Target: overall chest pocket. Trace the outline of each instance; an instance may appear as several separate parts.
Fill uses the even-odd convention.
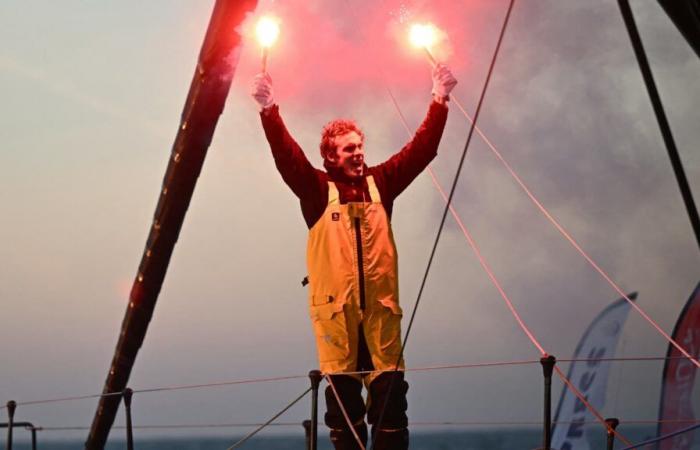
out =
[[[310,314],[316,340],[319,359],[320,362],[329,362],[341,360],[348,358],[349,354],[349,339],[343,301],[336,300],[331,303],[310,306]]]

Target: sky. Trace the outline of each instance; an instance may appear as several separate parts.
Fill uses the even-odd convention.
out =
[[[113,2],[9,0],[0,3],[0,87],[0,199],[2,203],[0,277],[0,402],[37,400],[101,392],[151,220],[213,2],[167,0]],[[616,1],[524,0],[516,3],[478,124],[539,199],[625,292],[639,291],[638,303],[669,333],[700,276],[698,250]],[[306,229],[297,201],[276,172],[248,87],[260,64],[260,49],[248,39],[183,226],[153,318],[129,382],[133,389],[305,374],[317,364],[304,290]],[[268,58],[276,99],[288,127],[316,166],[322,164],[317,148],[321,126],[334,117],[354,117],[366,132],[367,163],[378,164],[399,149],[408,138],[386,89],[390,88],[411,129],[417,127],[430,104],[430,67],[423,54],[407,47],[405,33],[408,22],[430,20],[446,32],[447,40],[434,50],[460,80],[453,95],[473,113],[507,6],[506,0],[426,1],[269,0],[260,2],[257,14],[274,13],[282,20],[282,36]],[[619,296],[544,219],[481,140],[472,140],[453,203],[519,312],[548,353],[569,358],[591,318]],[[407,345],[408,367],[538,359],[540,354],[522,333],[452,219],[448,218]],[[542,371],[538,365],[410,373],[409,414],[412,421],[540,420]],[[691,187],[698,197],[700,181],[700,61],[655,1],[635,0],[632,5]],[[143,394],[134,397],[134,420],[140,424],[257,422],[269,418],[309,385],[302,378],[281,382]],[[405,311],[412,311],[444,204],[425,173],[396,200],[392,222],[400,257],[401,302]],[[613,365],[604,415],[630,419],[656,419],[662,365],[657,362],[628,362]],[[90,426],[97,402],[93,399],[20,407],[16,418],[44,426]],[[434,171],[443,186],[451,183],[469,128],[464,116],[452,105]],[[617,356],[664,356],[667,343],[633,311],[627,322]],[[307,416],[308,403],[293,408],[283,421],[300,422]],[[41,439],[86,436],[80,432],[43,434]]]

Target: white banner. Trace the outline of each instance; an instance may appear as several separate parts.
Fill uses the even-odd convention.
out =
[[[567,377],[595,409],[600,410],[605,404],[608,377],[611,361],[594,361],[598,359],[614,357],[620,335],[630,307],[625,299],[621,298],[609,306],[598,315],[589,326],[578,345],[572,359],[585,359],[593,361],[572,362]],[[555,415],[554,422],[563,422],[555,425],[552,435],[552,449],[561,450],[591,450],[586,437],[584,422],[596,420],[584,405],[565,385]],[[636,299],[636,293],[629,295],[629,299]]]

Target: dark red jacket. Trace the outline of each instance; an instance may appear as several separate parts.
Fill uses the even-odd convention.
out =
[[[307,225],[310,229],[322,215],[326,208],[328,200],[328,181],[334,181],[338,189],[341,204],[370,199],[366,176],[373,176],[381,197],[383,205],[390,219],[394,200],[436,156],[438,147],[447,118],[447,106],[432,101],[426,117],[410,142],[386,161],[378,165],[365,169],[363,177],[354,179],[348,177],[339,169],[325,165],[326,172],[313,167],[298,144],[290,135],[279,113],[278,105],[274,105],[261,113],[262,124],[274,158],[276,166],[285,182],[300,199],[301,207]]]

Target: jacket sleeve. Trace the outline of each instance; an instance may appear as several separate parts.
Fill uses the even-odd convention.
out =
[[[302,202],[314,199],[319,195],[320,180],[316,170],[309,161],[301,148],[288,131],[279,113],[278,105],[274,105],[260,113],[262,123],[266,137],[269,143],[276,166],[284,181]]]
[[[392,200],[398,196],[427,166],[436,157],[439,144],[446,123],[448,107],[433,101],[430,106],[427,115],[409,143],[385,162],[376,167],[385,184],[385,188]]]

